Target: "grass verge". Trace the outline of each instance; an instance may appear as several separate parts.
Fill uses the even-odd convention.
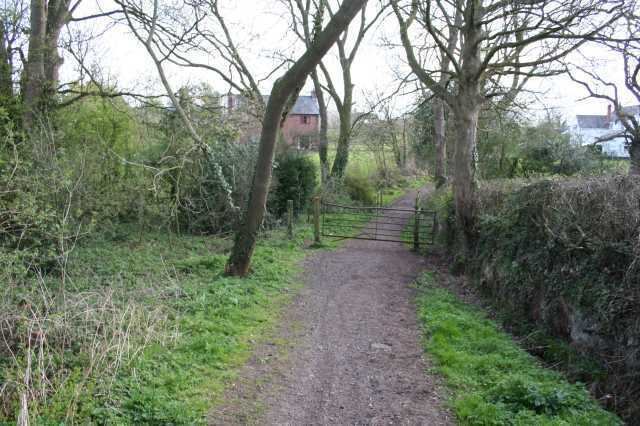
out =
[[[224,384],[234,377],[235,370],[247,360],[252,347],[277,320],[282,308],[299,285],[293,280],[298,270],[296,263],[305,255],[301,248],[301,239],[290,241],[280,236],[261,241],[255,252],[251,277],[244,279],[226,277],[221,274],[227,255],[191,257],[178,262],[176,268],[184,275],[181,298],[175,302],[177,338],[169,346],[155,345],[147,349],[133,368],[134,374],[123,375],[115,386],[116,400],[120,402],[119,407],[105,414],[115,422],[155,424],[193,424],[204,423],[207,411],[224,390]]]
[[[419,316],[425,336],[424,344],[426,352],[434,359],[437,370],[444,378],[452,392],[451,406],[459,422],[464,425],[618,425],[622,423],[616,416],[602,409],[590,396],[583,384],[571,384],[560,374],[541,366],[535,358],[522,349],[479,310],[460,301],[452,293],[436,286],[433,275],[427,272],[418,280],[419,296],[417,301]]]
[[[246,279],[226,277],[222,273],[231,241],[212,237],[180,236],[150,232],[139,234],[124,232],[116,238],[99,238],[76,249],[69,263],[65,282],[49,276],[43,286],[51,296],[41,302],[48,309],[37,320],[37,336],[45,336],[38,347],[21,349],[12,362],[0,362],[0,402],[4,399],[4,414],[0,413],[0,424],[14,424],[20,408],[13,396],[25,390],[28,397],[28,415],[34,424],[205,424],[208,410],[250,355],[254,344],[264,338],[278,321],[283,308],[298,288],[299,260],[306,255],[311,233],[308,226],[299,226],[294,240],[287,239],[283,231],[274,231],[259,241],[253,260],[253,273]],[[37,308],[39,288],[34,284],[33,294],[19,294],[36,314],[45,309]],[[21,322],[18,329],[34,335],[33,326]],[[33,366],[26,367],[23,359],[34,359]],[[75,299],[85,302],[70,305]]]
[[[430,178],[425,176],[413,176],[408,178],[400,185],[390,187],[383,189],[382,194],[382,205],[388,206],[392,204],[407,193],[408,190],[417,189],[423,188],[430,180]]]

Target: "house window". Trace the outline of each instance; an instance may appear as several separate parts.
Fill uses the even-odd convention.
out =
[[[309,117],[307,115],[303,115],[302,114],[301,119],[302,124],[308,124],[309,120]]]
[[[308,135],[301,135],[297,137],[297,143],[298,149],[309,149],[311,146],[311,137]]]

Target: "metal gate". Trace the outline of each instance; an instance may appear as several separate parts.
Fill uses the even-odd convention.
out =
[[[435,212],[422,210],[418,208],[408,209],[376,206],[372,207],[359,207],[342,205],[321,201],[321,235],[327,237],[346,238],[404,243],[413,245],[416,250],[423,246],[433,244],[437,222]]]

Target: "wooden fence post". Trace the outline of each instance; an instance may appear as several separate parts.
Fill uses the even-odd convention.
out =
[[[319,196],[315,196],[313,200],[313,209],[314,231],[314,240],[318,245],[321,241],[320,234],[320,218],[321,200]]]
[[[288,235],[289,239],[293,239],[293,200],[287,200],[287,227]]]
[[[419,196],[416,196],[414,211],[414,218],[413,241],[413,249],[415,252],[419,252],[420,246],[420,215],[419,200]]]

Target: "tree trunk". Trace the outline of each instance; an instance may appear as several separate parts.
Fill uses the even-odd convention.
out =
[[[50,1],[49,6],[56,6],[55,13],[51,10],[48,11],[47,22],[47,31],[45,41],[45,49],[44,66],[46,82],[44,89],[45,101],[51,101],[57,92],[59,80],[59,70],[63,60],[58,51],[58,44],[62,28],[67,21],[68,15],[68,6],[67,1],[54,2]]]
[[[446,168],[447,159],[446,148],[446,132],[445,109],[445,103],[441,100],[436,98],[433,102],[434,126],[435,161],[435,168],[434,175],[436,188],[439,188],[445,184],[447,179]]]
[[[392,142],[392,148],[393,150],[395,163],[398,169],[402,169],[403,165],[402,160],[402,152],[400,147],[399,144],[397,136],[393,135],[391,138]]]
[[[244,276],[249,272],[250,262],[253,253],[258,232],[263,219],[271,176],[273,159],[276,141],[280,126],[281,115],[289,93],[295,91],[295,86],[282,79],[274,85],[267,105],[264,117],[257,162],[251,189],[247,211],[245,212],[242,225],[237,232],[234,246],[226,267],[226,272],[231,275]]]
[[[315,94],[318,101],[320,118],[319,149],[319,153],[321,177],[321,182],[322,184],[326,183],[329,173],[328,150],[328,117],[327,106],[323,91],[317,71],[316,69],[311,73],[312,81],[313,81]]]
[[[632,176],[640,176],[640,140],[634,139],[631,143],[629,147],[630,160],[629,175]]]
[[[290,95],[303,86],[305,80],[332,46],[357,13],[365,6],[366,0],[353,0],[343,3],[326,27],[316,38],[311,46],[273,86],[266,108],[264,116],[257,162],[247,208],[243,216],[243,220],[236,234],[235,241],[230,257],[225,268],[226,273],[235,276],[244,276],[248,274],[252,255],[255,248],[257,235],[265,213],[268,190],[270,184],[274,151],[275,144],[278,130],[285,117],[283,113],[285,105]]]
[[[5,49],[6,43],[6,38],[4,22],[0,22],[0,105],[6,107],[11,101],[13,97],[12,70],[10,59],[10,53]]]
[[[62,59],[58,51],[58,44],[62,28],[69,19],[69,0],[40,0],[31,0],[30,30],[26,71],[25,91],[23,97],[24,106],[23,119],[23,124],[26,129],[30,129],[33,125],[35,116],[46,109],[48,104],[53,103],[59,80],[59,69],[62,63]]]
[[[31,0],[30,15],[30,30],[28,48],[28,58],[25,73],[26,71],[25,91],[23,95],[24,108],[23,121],[24,128],[31,128],[33,124],[35,114],[40,108],[45,78],[45,46],[46,24],[46,7],[45,0]]]
[[[331,174],[332,178],[342,178],[346,170],[349,158],[349,148],[352,130],[352,123],[353,87],[351,72],[351,64],[348,58],[342,56],[341,61],[343,82],[344,90],[344,97],[342,103],[338,103],[336,96],[336,105],[338,109],[340,120],[340,127],[335,159],[332,167]],[[341,48],[342,55],[345,55]]]
[[[477,127],[481,103],[465,100],[464,96],[455,110],[456,134],[453,164],[453,187],[456,218],[458,229],[462,231],[462,247],[467,255],[476,238],[477,226],[476,227],[477,203],[476,160]]]
[[[461,51],[460,72],[458,78],[458,92],[452,107],[455,118],[457,135],[454,150],[453,169],[453,188],[457,227],[461,232],[461,247],[465,256],[469,257],[472,248],[477,239],[477,184],[476,179],[477,145],[477,130],[479,117],[482,105],[485,99],[482,93],[483,82],[482,63],[480,52],[483,33],[482,28],[482,2],[469,1],[464,10],[464,25],[461,30],[461,37],[464,41]]]
[[[343,177],[346,170],[349,158],[349,149],[351,134],[351,124],[352,118],[351,106],[347,107],[345,105],[340,113],[340,125],[339,134],[335,158],[332,166],[331,175],[334,178],[339,178]]]
[[[436,188],[443,186],[447,180],[447,169],[446,128],[447,124],[445,115],[447,106],[444,100],[436,97],[433,102],[435,150],[435,171],[434,175]],[[459,29],[462,25],[462,11],[458,7],[455,14],[455,22],[453,26],[449,26],[449,37],[447,43],[447,52],[454,52],[458,41]],[[440,70],[441,72],[439,83],[441,87],[446,88],[450,77],[448,73],[451,61],[446,52],[440,50],[441,64]]]
[[[405,169],[407,165],[407,141],[406,122],[406,118],[403,117],[402,144],[403,142],[402,149],[402,168]]]

